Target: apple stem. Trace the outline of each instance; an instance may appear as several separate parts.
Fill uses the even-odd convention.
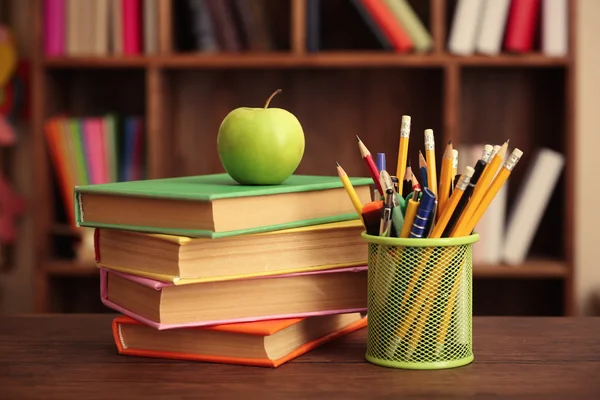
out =
[[[282,91],[281,89],[277,89],[274,93],[272,93],[270,97],[267,100],[264,108],[267,109],[273,97]]]

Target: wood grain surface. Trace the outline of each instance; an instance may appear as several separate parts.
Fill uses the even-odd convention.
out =
[[[454,369],[434,371],[414,371],[383,368],[364,361],[366,329],[333,341],[275,369],[165,360],[117,355],[110,331],[110,323],[114,315],[63,315],[42,315],[0,318],[0,399],[62,399],[207,398],[269,398],[334,399],[367,398],[371,399],[458,398],[595,399],[600,397],[600,318],[551,318],[475,317],[473,332],[475,360],[471,365]]]

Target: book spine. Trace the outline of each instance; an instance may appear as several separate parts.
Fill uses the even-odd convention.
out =
[[[123,36],[123,41],[124,53],[127,55],[136,55],[141,53],[140,42],[140,0],[122,0]]]
[[[417,15],[414,10],[406,0],[385,0],[389,8],[395,16],[399,24],[405,29],[414,45],[415,52],[428,52],[432,47],[432,38],[427,30]]]
[[[66,10],[64,0],[45,0],[44,7],[44,42],[45,54],[48,56],[59,56],[64,54],[65,38],[65,16]]]
[[[362,3],[371,15],[378,26],[380,26],[385,35],[392,44],[395,50],[399,52],[408,52],[413,49],[413,44],[409,36],[403,28],[403,27],[398,24],[393,15],[382,0],[362,0]]]
[[[306,44],[308,52],[318,52],[320,48],[320,31],[319,27],[320,21],[320,0],[307,0],[306,5],[307,9],[306,18],[306,36],[307,44]]]
[[[363,19],[369,28],[373,33],[382,47],[387,50],[393,49],[392,45],[385,34],[377,24],[368,11],[364,6],[360,0],[351,0],[355,7],[361,15]]]
[[[519,53],[532,51],[535,32],[540,6],[540,0],[512,0],[508,19],[505,43],[505,46],[508,51]]]
[[[449,39],[448,48],[451,53],[464,56],[472,54],[475,50],[475,45],[480,23],[482,8],[484,3],[480,0],[459,0],[454,13],[452,22],[452,26]]]
[[[489,55],[497,55],[501,51],[503,35],[505,31],[506,22],[510,5],[510,0],[485,0],[482,16],[481,29],[477,42],[477,52]]]
[[[542,51],[545,55],[553,57],[563,57],[567,55],[568,51],[568,19],[569,13],[568,4],[568,0],[544,0],[542,7],[542,21],[541,25],[542,29],[541,39]]]

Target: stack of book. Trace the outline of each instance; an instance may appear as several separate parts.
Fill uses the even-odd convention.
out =
[[[75,209],[77,225],[95,228],[95,249],[96,261],[101,270],[101,298],[105,305],[124,314],[113,321],[114,338],[119,352],[123,354],[275,367],[327,341],[365,326],[367,301],[367,246],[360,236],[363,227],[338,177],[294,175],[279,186],[241,186],[226,174],[209,175],[89,185],[75,187]],[[370,178],[353,178],[352,182],[360,199],[366,203],[370,197]]]

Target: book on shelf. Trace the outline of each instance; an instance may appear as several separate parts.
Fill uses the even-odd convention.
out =
[[[472,249],[473,253],[472,258],[473,263],[478,265],[489,264],[498,264],[502,262],[502,251],[505,239],[505,224],[508,194],[508,182],[503,185],[478,223],[474,230],[480,235],[479,240],[473,244]],[[459,165],[468,166],[474,166],[481,155],[484,144],[469,144],[460,146],[458,150],[459,158]]]
[[[520,265],[527,256],[534,238],[557,184],[565,163],[565,157],[559,152],[546,148],[541,148],[536,153],[529,165],[524,178],[511,209],[506,230],[506,238],[502,252],[504,261],[510,265]]]
[[[262,0],[232,0],[228,1],[216,0],[181,0],[172,3],[174,16],[177,22],[174,26],[175,47],[180,51],[189,52],[189,51],[210,53],[219,52],[240,52],[244,51],[263,52],[273,51],[278,47],[274,33],[271,29],[268,12],[268,5]]]
[[[142,118],[135,116],[126,116],[121,121],[114,114],[100,116],[76,118],[59,116],[50,118],[44,123],[44,133],[51,163],[57,180],[66,215],[69,223],[75,227],[73,187],[83,185],[93,185],[132,179],[141,179],[145,176],[144,167],[144,132]]]
[[[280,185],[266,186],[250,186],[240,185],[227,174],[217,174],[158,179],[80,186],[75,187],[75,212],[78,226],[141,231],[195,237],[209,237],[213,238],[270,231],[357,219],[357,215],[338,177],[324,176],[292,175]],[[370,178],[350,178],[361,201],[365,203],[370,201]]]
[[[174,330],[159,331],[126,316],[119,316],[112,321],[113,338],[119,353],[125,355],[243,365],[275,368],[323,344],[350,333],[363,328],[367,325],[367,317],[357,313],[340,314],[231,324],[197,328],[185,328]]]
[[[146,234],[137,232],[112,229],[97,229],[95,247],[98,266],[172,283],[177,285],[207,281],[226,280],[290,273],[324,270],[356,265],[365,265],[367,261],[367,245],[359,235],[364,229],[360,220],[348,221],[275,231],[250,235],[234,236],[218,239],[196,238],[157,234]]]
[[[44,17],[43,22],[44,44],[44,51],[47,56],[93,56],[153,54],[157,52],[158,44],[158,0],[44,0]]]
[[[264,320],[366,311],[367,301],[367,266],[359,266],[318,271],[234,280],[176,285],[138,276],[101,268],[101,301],[108,307],[133,318],[158,330]]]
[[[529,53],[539,51],[548,57],[566,56],[568,52],[569,11],[568,0],[458,0],[452,15],[448,45],[449,52],[456,55],[467,56],[475,53],[494,56],[503,52],[517,54]],[[539,48],[536,42],[537,35],[541,38]]]

